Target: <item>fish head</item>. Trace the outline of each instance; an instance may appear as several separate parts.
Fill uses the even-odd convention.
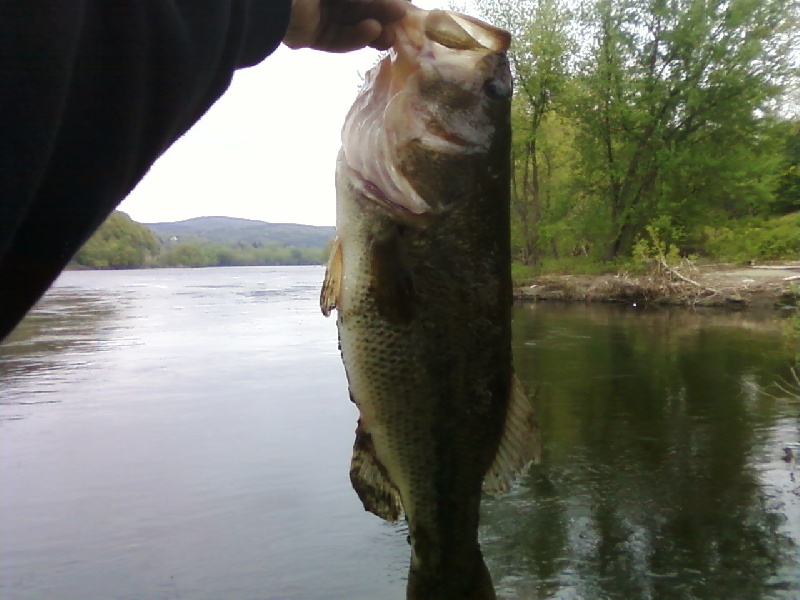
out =
[[[395,26],[396,41],[389,53],[367,75],[365,83],[347,117],[343,131],[343,156],[355,186],[364,198],[376,202],[394,217],[414,225],[423,225],[455,204],[469,198],[480,182],[475,179],[489,175],[491,159],[499,142],[506,150],[509,142],[512,81],[506,53],[510,43],[509,33],[471,17],[450,11],[410,8],[407,16]]]

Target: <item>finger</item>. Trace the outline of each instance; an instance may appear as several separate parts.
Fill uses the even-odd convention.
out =
[[[379,36],[372,41],[369,46],[378,50],[387,50],[395,43],[396,37],[394,28],[388,27],[384,27]]]
[[[306,47],[315,42],[322,17],[318,0],[293,0],[289,24],[283,40],[284,44],[293,49]]]
[[[395,22],[403,18],[407,13],[409,2],[406,0],[374,0],[371,4],[371,10],[367,13],[385,25]]]
[[[324,32],[312,47],[316,49],[331,52],[347,52],[365,47],[381,36],[383,28],[380,22],[374,19],[366,19],[354,25],[336,27]]]

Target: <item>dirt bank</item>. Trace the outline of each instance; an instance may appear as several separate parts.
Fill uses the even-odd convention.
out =
[[[740,267],[728,265],[711,265],[670,268],[665,265],[648,275],[631,275],[624,273],[596,275],[544,275],[536,278],[529,284],[519,287],[515,291],[515,299],[526,301],[567,301],[629,303],[687,306],[714,306],[738,309],[751,308],[775,308],[796,307],[800,298],[800,263],[785,263],[778,265],[757,265],[750,267]]]

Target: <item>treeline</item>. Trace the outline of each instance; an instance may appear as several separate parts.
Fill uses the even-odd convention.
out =
[[[168,247],[158,261],[159,266],[191,267],[204,266],[286,265],[299,265],[320,264],[324,261],[323,250],[315,248],[301,248],[274,243],[264,244],[259,243],[228,245],[215,243],[185,242]]]
[[[154,265],[161,254],[161,244],[147,227],[135,222],[126,214],[116,210],[110,216],[74,256],[69,266],[88,268],[135,268]]]
[[[513,251],[516,261],[537,267],[592,262],[621,263],[647,253],[692,254],[718,259],[740,260],[796,257],[800,252],[797,212],[800,208],[800,136],[798,58],[800,51],[797,2],[783,0],[523,0],[478,0],[478,6],[490,20],[511,30],[515,38],[509,55],[515,79],[512,202]]]
[[[132,220],[126,213],[115,211],[76,254],[70,264],[71,268],[90,268],[95,269],[116,268],[231,266],[258,265],[298,265],[322,263],[324,250],[317,248],[300,248],[274,243],[249,243],[227,244],[198,241],[182,242],[171,240],[160,242],[149,228]]]

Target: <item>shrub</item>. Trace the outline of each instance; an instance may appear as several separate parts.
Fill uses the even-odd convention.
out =
[[[739,262],[747,262],[753,260],[770,260],[797,259],[800,254],[800,226],[799,212],[787,215],[764,220],[755,218],[732,222],[720,227],[706,227],[703,232],[705,249],[709,256],[718,259]]]

